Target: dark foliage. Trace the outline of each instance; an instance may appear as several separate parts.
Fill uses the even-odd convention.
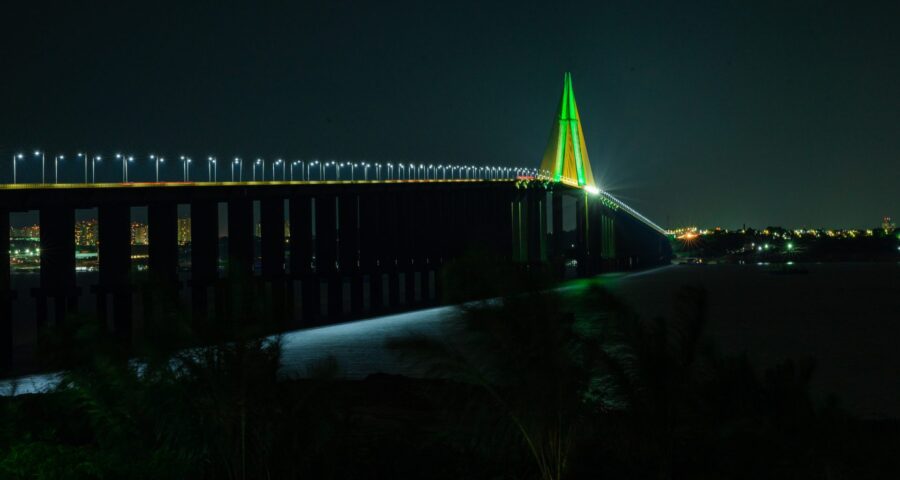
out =
[[[895,452],[900,436],[898,422],[862,420],[849,415],[833,400],[821,405],[812,400],[808,386],[816,365],[810,360],[788,361],[767,371],[759,371],[745,357],[721,355],[705,337],[706,297],[702,290],[684,289],[675,297],[677,315],[670,319],[641,319],[615,296],[597,286],[577,293],[557,289],[544,271],[516,267],[483,258],[463,260],[448,270],[445,282],[457,286],[456,299],[483,299],[465,304],[457,321],[459,333],[451,339],[397,338],[388,345],[405,358],[428,367],[433,378],[419,379],[374,375],[362,381],[341,380],[338,362],[328,357],[311,365],[304,379],[281,376],[278,338],[261,336],[267,327],[246,320],[263,312],[233,313],[215,329],[212,322],[194,324],[179,309],[157,312],[161,317],[136,348],[128,351],[92,318],[69,319],[43,342],[48,366],[64,367],[60,387],[46,394],[0,398],[0,479],[74,479],[439,478],[890,478],[900,470]]]

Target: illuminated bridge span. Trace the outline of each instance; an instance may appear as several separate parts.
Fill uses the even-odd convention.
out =
[[[496,171],[481,178],[437,178],[374,180],[64,184],[20,184],[0,186],[0,231],[10,231],[10,212],[38,210],[40,218],[40,283],[29,292],[11,292],[9,235],[0,235],[0,362],[9,365],[13,335],[10,314],[14,302],[33,296],[38,329],[95,303],[97,313],[122,339],[130,339],[135,327],[159,320],[157,308],[168,294],[188,298],[194,318],[237,322],[260,315],[282,321],[285,328],[317,324],[436,303],[441,297],[441,267],[473,249],[525,265],[573,263],[579,275],[656,265],[670,259],[669,243],[659,227],[594,185],[570,81],[567,74],[560,110],[541,169]],[[75,283],[75,210],[97,208],[99,236],[99,270],[96,285],[84,292]],[[131,268],[130,207],[147,207],[149,252],[147,271],[136,272]],[[189,281],[180,283],[178,233],[178,205],[191,206]],[[228,220],[224,268],[219,265],[219,211]],[[564,233],[564,216],[573,228]]]

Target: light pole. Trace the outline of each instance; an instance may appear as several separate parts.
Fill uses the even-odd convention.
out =
[[[115,156],[116,159],[121,159],[122,163],[122,180],[124,184],[125,180],[125,175],[126,177],[125,170],[126,166],[125,165],[127,160],[126,157],[119,153],[116,153]]]
[[[276,180],[275,173],[276,169],[276,165],[280,164],[282,161],[281,159],[277,159],[273,162],[272,166],[272,170],[271,181],[275,181]]]
[[[128,155],[127,162],[125,162],[125,183],[129,182],[128,181],[128,164],[133,162],[134,161],[134,157],[133,156],[129,156]]]
[[[364,170],[364,180],[368,181],[368,176],[367,174],[368,168],[371,166],[367,163],[365,163],[363,164]]]
[[[36,150],[34,153],[35,156],[41,155],[42,165],[42,184],[45,183],[45,156],[44,152],[38,151]]]
[[[54,158],[54,180],[55,184],[58,184],[58,163],[60,159],[64,159],[64,155],[56,155]]]
[[[208,183],[213,181],[218,178],[215,172],[214,173],[216,161],[215,157],[208,156]]]
[[[14,154],[12,158],[13,176],[13,183],[16,184],[17,182],[17,175],[16,164],[17,160],[24,158],[23,154],[19,153],[18,154]]]
[[[190,157],[182,156],[180,158],[183,163],[183,180],[188,183],[190,176],[190,165],[192,164],[192,160]]]
[[[96,164],[98,161],[102,161],[102,157],[99,155],[95,156],[94,156],[92,160],[91,171],[92,182],[96,184]]]
[[[79,153],[78,152],[77,157],[79,156],[84,158],[84,182],[86,185],[88,178],[88,155],[83,153]]]
[[[258,157],[253,165],[252,172],[252,178],[255,183],[256,180],[256,166],[262,164],[262,160],[260,159]]]
[[[155,165],[156,181],[158,184],[159,180],[159,167],[160,163],[164,163],[164,159],[162,157],[151,154],[149,158],[152,160],[155,160]]]

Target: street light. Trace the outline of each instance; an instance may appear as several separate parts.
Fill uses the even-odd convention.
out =
[[[214,161],[212,156],[208,156],[207,160],[208,172],[208,182],[212,182],[213,178],[213,163]]]
[[[102,157],[99,155],[93,157],[92,162],[91,170],[92,182],[96,184],[96,164],[98,161],[102,161]]]
[[[134,157],[132,156],[128,156],[127,161],[125,164],[125,181],[127,184],[128,180],[128,164],[133,162],[134,161]]]
[[[88,178],[88,158],[87,154],[82,153],[78,153],[76,157],[83,157],[84,159],[84,182],[86,185]]]
[[[238,166],[238,181],[242,181],[242,173],[243,169],[242,164],[242,159],[239,157],[235,157],[234,161]],[[232,169],[232,173],[233,175],[233,171]]]
[[[255,183],[256,179],[256,166],[258,165],[262,166],[262,159],[257,158],[255,163],[254,161],[253,166],[253,180]],[[265,172],[263,172],[263,176],[265,176]],[[262,167],[260,167],[260,170],[262,170]]]
[[[276,165],[277,165],[283,162],[282,161],[281,159],[277,159],[273,162],[272,167],[272,171],[271,180],[274,181],[276,180],[275,175]]]
[[[45,183],[45,153],[40,151],[35,150],[37,151],[33,151],[35,156],[41,155],[42,165],[42,184]]]
[[[184,156],[179,156],[183,163],[183,179],[185,182],[189,181],[190,166],[192,163],[192,158]]]
[[[120,153],[116,153],[114,158],[121,159],[122,163],[122,172],[123,184],[125,181],[126,173],[126,166],[127,158],[121,154]]]
[[[159,181],[159,167],[160,163],[164,163],[164,158],[151,154],[150,157],[151,160],[155,160],[156,180],[157,184]]]
[[[19,154],[14,154],[12,158],[13,176],[13,184],[17,183],[16,172],[16,164],[17,160],[24,158],[24,155],[21,153],[17,153]]]
[[[60,159],[64,159],[64,155],[56,155],[54,158],[54,180],[55,184],[58,184],[58,163]]]

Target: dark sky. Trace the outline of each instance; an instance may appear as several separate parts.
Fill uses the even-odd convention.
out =
[[[224,2],[184,1],[180,5],[76,2],[61,6],[29,1],[3,7],[0,93],[0,178],[8,182],[11,152],[39,148],[70,153],[83,149],[106,154],[114,152],[242,156],[538,166],[545,146],[566,69],[571,71],[593,170],[600,184],[661,224],[827,226],[873,226],[886,214],[900,217],[900,2],[614,2],[523,2],[488,5],[484,2],[353,2],[331,1],[224,6]],[[64,162],[63,178],[80,179],[80,166]]]

